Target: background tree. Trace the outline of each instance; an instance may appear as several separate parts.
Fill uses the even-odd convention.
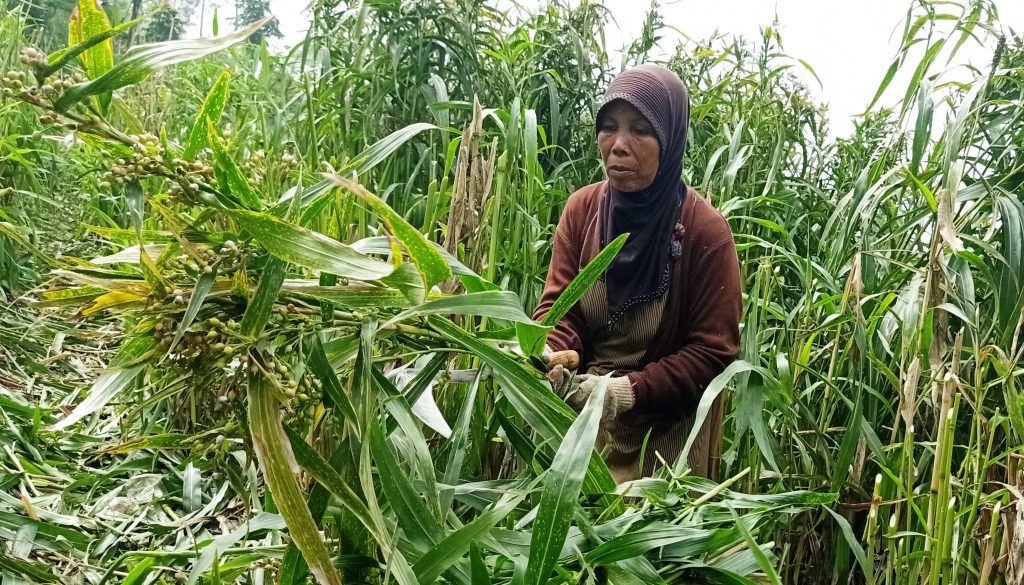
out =
[[[233,23],[236,28],[241,28],[259,20],[271,14],[270,5],[269,0],[236,0],[236,15],[233,19]],[[276,21],[271,22],[249,38],[249,42],[256,44],[261,44],[264,38],[281,38],[282,35]]]

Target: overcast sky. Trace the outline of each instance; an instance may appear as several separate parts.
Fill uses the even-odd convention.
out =
[[[898,47],[898,38],[909,1],[891,0],[675,0],[661,3],[665,23],[693,39],[706,38],[715,31],[758,38],[760,29],[778,19],[785,51],[791,56],[805,60],[813,67],[821,81],[821,88],[808,72],[801,74],[814,92],[828,104],[834,134],[847,135],[852,128],[851,117],[863,111],[876,90]],[[621,48],[640,32],[649,0],[603,0],[616,22],[608,32],[609,49]],[[308,12],[297,8],[305,0],[270,0],[284,37],[282,45],[292,45],[301,40],[309,24]],[[1003,25],[1019,33],[1024,31],[1024,0],[996,0]],[[967,59],[978,66],[991,62],[993,47],[979,47],[971,42],[962,49],[957,62]],[[899,99],[906,84],[897,78],[883,102],[892,104]],[[670,52],[676,44],[676,33],[667,29],[661,46]],[[538,4],[540,0],[519,0],[524,5]],[[222,13],[221,24],[223,29],[226,15]]]

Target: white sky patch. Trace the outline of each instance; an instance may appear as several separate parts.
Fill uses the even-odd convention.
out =
[[[806,61],[816,72],[821,84],[807,71],[798,66],[792,69],[808,86],[814,95],[829,106],[831,130],[837,136],[846,136],[853,130],[853,117],[863,112],[869,104],[897,50],[909,2],[894,0],[774,0],[671,0],[659,3],[666,27],[660,46],[663,54],[672,52],[681,34],[695,40],[704,39],[717,32],[759,41],[761,29],[777,20],[785,52],[794,58]],[[636,0],[603,0],[614,20],[607,33],[608,49],[616,53],[640,33],[649,3]],[[271,6],[284,37],[272,45],[283,50],[302,41],[311,19],[305,0],[271,0]],[[1024,0],[995,0],[1003,26],[1016,32],[1024,32]],[[981,47],[972,41],[967,41],[954,63],[970,63],[983,69],[991,62],[994,46]],[[229,0],[207,0],[202,34],[209,36],[214,4],[223,4],[219,12],[221,33],[232,30],[229,18],[234,16],[234,2]],[[905,91],[914,61],[891,84],[881,103],[895,105]],[[972,76],[962,68],[949,74],[968,81]],[[526,9],[540,4],[539,0],[519,0]],[[189,33],[199,37],[200,30],[196,21]]]

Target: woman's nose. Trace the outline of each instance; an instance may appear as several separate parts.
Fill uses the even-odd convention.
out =
[[[629,153],[628,140],[627,142],[628,137],[626,133],[620,132],[616,132],[612,147],[612,153],[621,156],[627,155]]]

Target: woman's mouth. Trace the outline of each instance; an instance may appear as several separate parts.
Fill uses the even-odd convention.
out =
[[[612,176],[624,176],[630,174],[634,172],[632,168],[620,165],[609,165],[606,169],[608,174]]]

